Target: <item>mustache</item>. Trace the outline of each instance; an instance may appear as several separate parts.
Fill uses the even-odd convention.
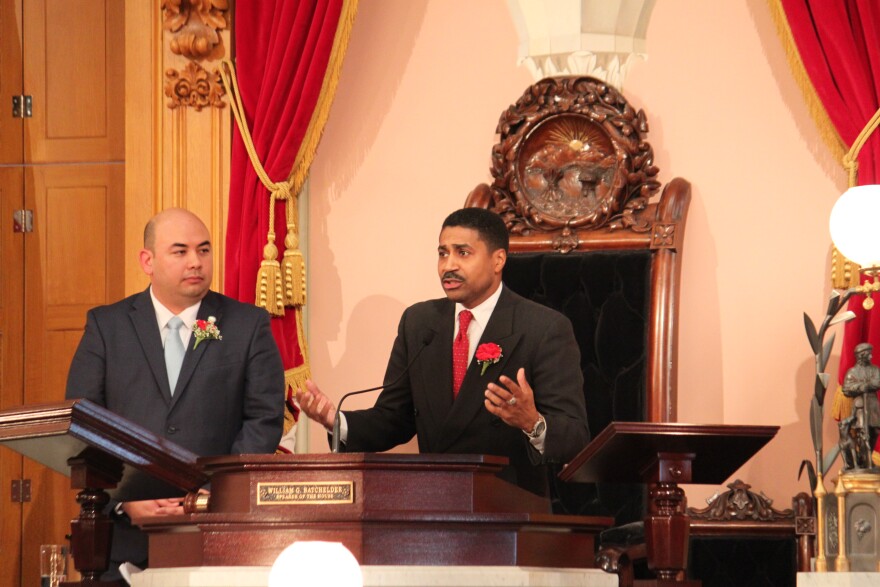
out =
[[[443,273],[442,280],[451,279],[457,280],[460,281],[465,281],[464,277],[463,277],[456,273],[452,271],[448,271],[448,272]]]

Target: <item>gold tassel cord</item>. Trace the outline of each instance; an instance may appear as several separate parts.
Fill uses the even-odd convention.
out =
[[[299,247],[297,208],[297,197],[304,184],[323,132],[336,91],[358,6],[358,0],[343,0],[333,44],[318,99],[289,175],[285,182],[272,182],[261,163],[248,128],[233,63],[227,59],[222,60],[219,69],[225,87],[230,98],[230,106],[250,161],[257,175],[270,194],[270,216],[269,229],[256,287],[256,303],[277,316],[284,315],[284,306],[293,307],[296,314],[297,341],[304,364],[285,371],[285,379],[289,390],[303,387],[310,374],[309,362],[301,309],[306,304],[306,274],[304,257]],[[282,260],[278,261],[278,249],[275,243],[274,221],[275,203],[283,200],[285,204],[287,234],[284,239],[284,252]],[[284,437],[291,433],[296,423],[291,414],[285,411]]]
[[[325,127],[336,91],[358,6],[358,0],[344,0],[331,52],[317,102],[287,182],[292,193],[299,193],[307,177]],[[300,250],[296,227],[296,208],[288,201],[287,212],[287,235],[285,239],[285,250],[282,263],[284,301],[286,306],[300,307],[306,304],[306,276],[304,258]]]
[[[880,125],[880,108],[871,118],[858,135],[849,151],[841,158],[844,166],[848,173],[848,186],[851,188],[858,185],[858,155],[865,143],[870,136]]]
[[[284,315],[284,306],[300,307],[306,303],[306,280],[304,259],[299,247],[296,219],[296,196],[302,188],[313,160],[325,126],[337,87],[344,58],[357,12],[358,0],[343,0],[332,48],[316,105],[287,181],[275,183],[270,179],[260,161],[247,125],[243,106],[233,63],[227,59],[222,60],[219,69],[225,87],[230,98],[230,106],[251,163],[261,182],[270,193],[270,227],[256,286],[256,303],[278,316]],[[287,229],[283,259],[279,264],[274,231],[274,204],[281,199],[285,201]]]
[[[272,182],[260,161],[245,119],[243,106],[233,63],[227,59],[222,59],[219,70],[230,99],[230,107],[238,127],[250,161],[260,181],[269,192],[269,227],[267,237],[267,243],[264,247],[263,257],[257,278],[255,304],[265,308],[274,316],[284,316],[284,300],[281,265],[278,260],[278,250],[275,243],[274,222],[275,202],[284,200],[287,206],[292,197],[289,182]]]

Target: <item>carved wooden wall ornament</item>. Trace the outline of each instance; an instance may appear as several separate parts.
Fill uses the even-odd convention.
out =
[[[189,61],[182,71],[170,68],[166,70],[164,92],[171,99],[167,106],[172,109],[179,107],[191,107],[198,111],[205,107],[223,108],[225,104],[222,98],[226,93],[217,70],[210,72],[194,61]]]
[[[558,250],[577,248],[577,236],[572,229],[628,230],[643,233],[651,232],[653,224],[644,212],[650,198],[660,188],[651,145],[644,139],[648,129],[645,113],[634,109],[614,87],[591,77],[547,78],[529,87],[516,103],[502,114],[498,124],[499,142],[493,147],[491,173],[494,180],[491,186],[482,183],[469,195],[467,206],[489,207],[504,218],[512,237],[527,236],[540,232],[557,232]],[[652,234],[659,247],[671,246],[674,241],[675,226],[667,225]]]
[[[229,7],[229,0],[163,0],[162,6],[163,14],[163,28],[171,33],[170,48],[173,53],[193,59],[205,58],[222,41],[218,31],[227,28],[227,14]]]

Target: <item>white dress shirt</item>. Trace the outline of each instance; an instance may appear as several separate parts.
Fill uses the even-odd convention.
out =
[[[202,300],[182,311],[178,316],[183,323],[183,327],[178,330],[184,349],[188,349],[188,344],[192,335],[192,327],[196,320],[201,301]],[[175,315],[156,298],[151,287],[150,294],[156,316],[157,322],[160,332],[163,348],[169,331],[168,323]]]

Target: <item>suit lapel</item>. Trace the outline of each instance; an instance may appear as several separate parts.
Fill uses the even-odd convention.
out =
[[[478,344],[492,342],[498,344],[502,349],[502,357],[499,362],[489,366],[484,374],[481,374],[482,367],[475,358],[470,362],[457,398],[443,423],[440,438],[441,445],[437,452],[442,452],[452,445],[465,430],[473,419],[484,409],[485,391],[489,382],[497,382],[506,364],[513,353],[521,337],[521,333],[514,332],[514,313],[516,305],[516,299],[508,290],[504,289]],[[451,372],[451,349],[450,358],[447,364],[447,371]]]
[[[144,355],[158,385],[165,403],[170,402],[171,397],[161,338],[159,330],[154,306],[148,288],[134,300],[129,315],[140,343],[144,351]]]
[[[190,338],[177,383],[171,402],[173,406],[184,392],[198,365],[207,348],[214,344],[218,341],[202,341],[197,348],[194,348],[196,340],[194,332]],[[218,328],[222,328],[220,305],[220,297],[210,290],[200,305],[197,316],[197,320],[206,320],[210,315],[215,317]]]
[[[454,320],[454,303],[448,302],[441,305],[434,323],[435,339],[431,344],[432,349],[427,349],[423,356],[425,368],[421,371],[422,381],[421,389],[429,390],[426,398],[431,412],[431,416],[436,423],[434,429],[438,429],[447,416],[452,406],[452,344]]]

